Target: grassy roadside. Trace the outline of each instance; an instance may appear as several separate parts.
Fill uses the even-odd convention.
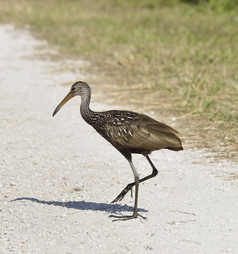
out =
[[[188,134],[194,133],[200,146],[214,147],[232,156],[238,154],[238,43],[238,12],[217,12],[185,4],[168,4],[161,0],[161,4],[152,4],[159,1],[133,1],[129,4],[119,0],[112,1],[106,0],[95,1],[55,0],[42,1],[32,0],[0,0],[0,22],[13,23],[21,26],[27,24],[40,38],[44,38],[54,45],[59,45],[62,52],[90,60],[106,76],[110,76],[114,83],[121,84],[121,90],[134,89],[138,95],[138,99],[154,111],[166,109],[176,113],[180,119],[182,131]],[[182,116],[177,112],[183,112]]]

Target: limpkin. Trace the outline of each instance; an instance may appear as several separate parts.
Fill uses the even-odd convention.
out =
[[[95,112],[91,110],[89,106],[91,97],[91,90],[88,84],[82,81],[78,81],[72,85],[70,91],[57,107],[53,113],[53,117],[65,103],[75,96],[81,96],[81,102],[80,109],[83,119],[89,124],[103,137],[109,142],[127,159],[134,174],[134,182],[128,184],[112,202],[113,203],[122,200],[127,193],[132,190],[133,186],[135,186],[135,197],[133,214],[129,216],[110,215],[110,217],[118,218],[114,220],[125,220],[139,217],[146,218],[138,213],[138,197],[139,183],[143,182],[159,174],[148,155],[153,151],[163,149],[167,149],[176,151],[183,150],[182,144],[180,138],[175,134],[179,133],[171,127],[163,123],[157,121],[146,115],[130,111],[118,110],[113,110],[102,112]],[[152,173],[144,178],[140,179],[136,169],[132,161],[132,154],[135,153],[144,155],[152,168]]]

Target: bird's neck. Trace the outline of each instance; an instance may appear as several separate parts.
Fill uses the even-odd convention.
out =
[[[81,96],[81,100],[80,111],[83,118],[86,122],[90,122],[89,121],[93,116],[95,113],[95,112],[91,110],[89,106],[91,97],[91,94],[89,93],[87,93]]]

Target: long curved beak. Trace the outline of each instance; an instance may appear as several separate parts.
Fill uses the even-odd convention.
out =
[[[56,108],[54,111],[52,116],[53,116],[62,108],[64,104],[70,100],[70,99],[74,97],[73,93],[69,92],[66,96],[60,103]]]

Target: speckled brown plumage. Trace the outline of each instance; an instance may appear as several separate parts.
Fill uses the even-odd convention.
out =
[[[81,102],[80,109],[83,119],[89,124],[103,137],[115,147],[129,162],[134,174],[135,181],[127,185],[117,197],[113,201],[113,203],[122,200],[128,191],[132,191],[132,187],[136,184],[136,189],[134,211],[132,216],[121,216],[111,215],[111,217],[115,217],[119,219],[125,220],[138,217],[139,216],[145,218],[137,213],[138,192],[139,183],[154,177],[158,172],[148,155],[153,151],[163,149],[168,149],[178,151],[183,149],[180,138],[177,136],[178,132],[171,127],[163,123],[157,121],[146,115],[130,111],[120,110],[113,110],[102,112],[95,112],[91,110],[89,106],[91,97],[91,90],[87,83],[80,81],[72,85],[70,92],[68,94],[57,107],[54,112],[53,117],[68,100],[77,95],[81,96]],[[150,164],[153,170],[150,176],[140,179],[132,162],[131,153],[138,153],[144,155]]]

